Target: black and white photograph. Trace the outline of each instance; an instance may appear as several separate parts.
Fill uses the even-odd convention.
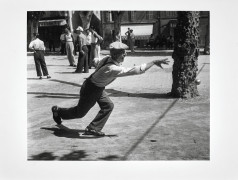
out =
[[[209,11],[27,11],[27,34],[29,45],[27,53],[27,105],[28,117],[27,121],[28,129],[28,160],[81,160],[88,161],[157,160],[210,160],[210,50]]]
[[[4,19],[2,29],[3,71],[2,76],[3,82],[1,104],[4,116],[1,135],[5,139],[0,153],[3,159],[0,165],[0,179],[142,179],[225,179],[236,179],[238,175],[235,170],[238,164],[238,159],[235,155],[238,145],[235,137],[237,97],[236,66],[233,55],[238,47],[238,42],[235,33],[238,28],[233,19],[238,14],[230,7],[235,7],[235,2],[227,3],[219,1],[202,1],[188,5],[189,1],[185,0],[180,3],[150,1],[141,3],[134,1],[129,2],[123,1],[117,2],[109,1],[101,2],[93,0],[89,2],[70,0],[66,2],[48,1],[48,4],[23,0],[24,4],[4,0],[0,4],[7,9],[2,11]],[[10,172],[11,163],[17,169],[15,174]],[[15,16],[7,19],[9,13]],[[19,7],[13,6],[13,2]]]

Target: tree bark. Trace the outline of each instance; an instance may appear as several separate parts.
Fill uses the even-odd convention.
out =
[[[197,59],[198,61],[199,51],[198,45],[199,39],[199,12],[195,11],[179,11],[178,14],[178,20],[177,25],[175,29],[174,40],[174,51],[172,57],[174,60],[172,76],[173,78],[173,83],[171,93],[172,96],[178,98],[190,98],[195,97],[199,95],[197,88],[197,85],[195,81],[197,76],[198,66]]]
[[[204,54],[205,54],[209,55],[210,53],[210,14],[208,14],[209,19],[208,17],[208,23],[206,31],[205,42]]]
[[[125,11],[112,11],[114,18],[114,33],[112,39],[113,37],[113,41],[116,41],[116,35],[119,34],[120,36],[120,40],[121,38],[121,22],[122,16],[124,12]]]

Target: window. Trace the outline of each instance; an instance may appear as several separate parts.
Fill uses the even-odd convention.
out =
[[[135,19],[135,13],[136,12],[132,11],[130,13],[130,21],[134,21]]]
[[[113,18],[112,15],[113,13],[110,11],[106,11],[105,14],[105,22],[112,22],[114,20],[114,16]]]
[[[146,14],[146,18],[149,20],[153,19],[153,11],[147,11]]]

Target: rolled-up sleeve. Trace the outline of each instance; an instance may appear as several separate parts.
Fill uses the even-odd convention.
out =
[[[119,77],[128,76],[141,74],[145,72],[146,64],[143,64],[139,66],[135,66],[131,68],[127,68],[114,65],[113,67],[112,65],[108,73],[111,75],[109,76],[115,77]]]

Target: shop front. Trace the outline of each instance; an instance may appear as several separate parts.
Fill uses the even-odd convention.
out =
[[[132,24],[124,25],[126,24],[122,25],[121,26],[121,34],[122,42],[127,43],[126,40],[126,36],[125,34],[128,30],[128,28],[132,29],[135,36],[135,46],[141,48],[145,47],[151,35],[152,33],[153,35],[153,24]]]
[[[40,20],[38,26],[38,31],[40,35],[40,37],[44,42],[47,50],[55,51],[59,51],[60,45],[60,36],[67,25],[66,19],[55,19],[51,20]]]

